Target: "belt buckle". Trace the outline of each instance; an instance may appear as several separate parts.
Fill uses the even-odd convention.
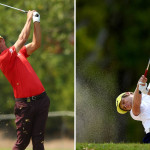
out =
[[[36,100],[36,96],[32,96],[32,100]]]
[[[27,101],[27,102],[31,102],[30,98],[28,96]]]

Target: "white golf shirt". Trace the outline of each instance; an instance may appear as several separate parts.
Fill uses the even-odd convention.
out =
[[[131,109],[130,113],[131,117],[135,120],[142,121],[142,123],[145,129],[145,132],[148,133],[150,132],[150,95],[142,94],[142,98],[140,108],[141,113],[137,116],[136,117],[133,113]]]

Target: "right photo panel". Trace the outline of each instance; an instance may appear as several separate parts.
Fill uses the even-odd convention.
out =
[[[125,150],[127,149],[146,150],[150,149],[150,145],[144,143],[150,143],[150,87],[149,83],[150,75],[149,65],[150,61],[150,19],[149,15],[150,11],[150,1],[141,1],[143,0],[133,1],[95,0],[95,1],[76,0],[76,5],[76,150]]]

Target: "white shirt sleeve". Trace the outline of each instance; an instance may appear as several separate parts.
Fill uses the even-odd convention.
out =
[[[130,114],[131,116],[134,120],[142,121],[141,120],[141,115],[140,114],[137,116],[136,117],[133,113],[131,108]]]

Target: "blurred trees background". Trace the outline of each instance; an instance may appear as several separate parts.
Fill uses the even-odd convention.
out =
[[[147,0],[143,2],[142,0],[133,1],[95,0],[96,1],[77,0],[77,33],[76,38],[77,44],[76,48],[77,56],[77,107],[77,142],[142,142],[142,138],[144,137],[144,129],[141,122],[134,121],[129,114],[125,115],[121,115],[117,113],[115,99],[121,93],[125,91],[134,91],[139,78],[145,72],[150,55],[150,23],[149,19],[150,7],[150,1]],[[148,80],[150,76],[150,73],[148,73]]]
[[[71,0],[41,0],[43,1],[36,0],[16,1],[18,0],[11,1],[7,1],[3,0],[0,2],[14,7],[26,10],[35,10],[39,12],[41,16],[42,45],[36,52],[29,57],[29,61],[33,67],[35,71],[41,80],[51,100],[51,104],[50,111],[73,111],[74,109],[74,42],[74,2]],[[26,21],[26,14],[6,7],[0,6],[0,34],[5,38],[7,47],[12,46],[16,41]],[[13,95],[13,90],[11,86],[6,79],[2,73],[0,73],[0,113],[2,114],[13,113],[14,100]],[[61,131],[61,127],[65,128],[65,131],[68,131],[73,138],[74,118],[58,117],[54,118],[49,118],[47,125],[47,131],[49,131],[49,134],[55,133]],[[32,38],[33,26],[32,24],[31,34],[27,42],[31,42]],[[0,124],[5,124],[2,120]],[[11,126],[11,123],[8,124]]]

